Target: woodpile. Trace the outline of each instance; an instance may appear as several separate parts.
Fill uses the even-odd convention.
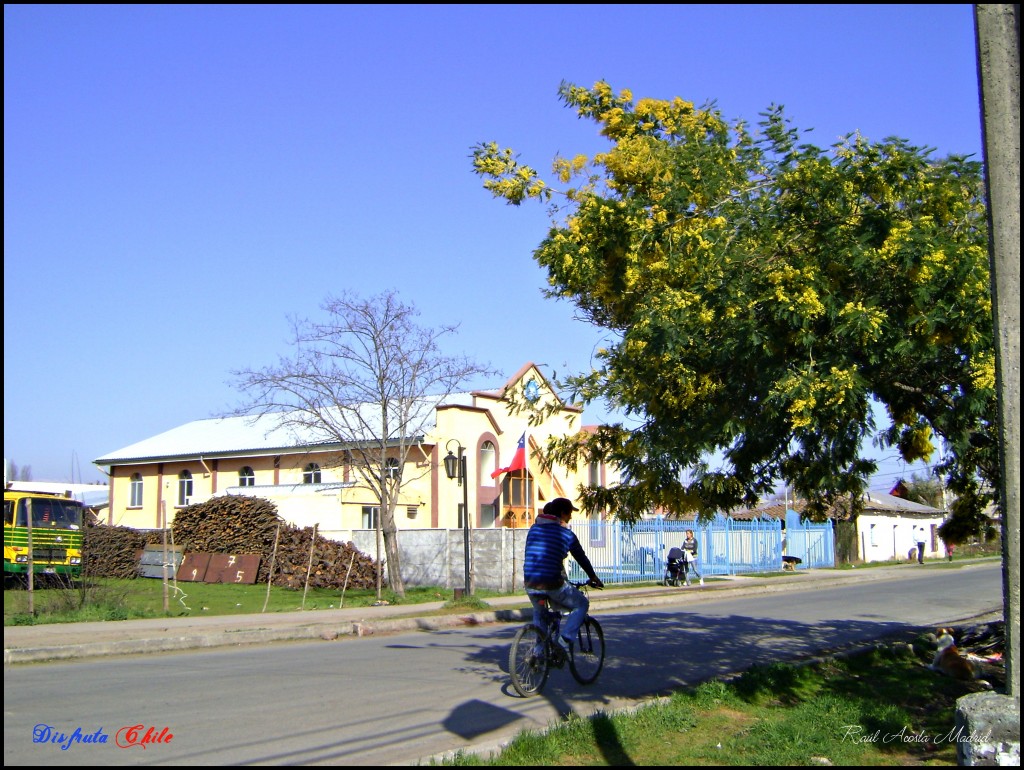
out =
[[[189,506],[178,510],[171,525],[174,545],[182,546],[186,552],[266,555],[268,563],[273,546],[276,528],[287,526],[277,514],[276,506],[271,502],[261,498],[237,496],[213,497],[206,502]]]
[[[241,496],[223,496],[177,510],[167,541],[183,549],[187,553],[212,553],[242,555],[257,554],[261,559],[256,583],[266,583],[272,566],[273,585],[302,590],[306,585],[307,568],[309,573],[309,588],[375,588],[377,578],[376,565],[372,559],[359,551],[351,542],[341,543],[315,535],[312,527],[300,528],[284,522],[277,513],[276,506],[266,499]],[[144,545],[162,543],[162,533],[158,531],[144,533],[125,527],[100,526],[85,528],[86,574],[92,576],[137,577],[139,555]]]
[[[139,556],[146,543],[146,534],[128,527],[96,525],[86,519],[86,525],[83,531],[83,576],[90,577],[134,578],[138,576]]]

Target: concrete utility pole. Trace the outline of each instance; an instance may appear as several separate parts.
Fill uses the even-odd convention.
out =
[[[1019,4],[974,4],[974,8],[989,218],[990,253],[999,427],[999,447],[1002,482],[999,492],[1003,516],[1002,531],[1006,685],[1006,694],[983,693],[962,697],[957,704],[956,723],[968,735],[984,736],[979,741],[957,741],[958,765],[1019,765],[1020,741],[1020,380],[1020,69]]]
[[[1020,266],[1020,136],[1019,4],[976,4],[975,8],[986,172],[989,208],[991,274],[996,351],[996,366],[1000,419],[1000,445],[1003,485],[1000,491],[1003,510],[1004,592],[1006,620],[1007,694],[1020,698]]]

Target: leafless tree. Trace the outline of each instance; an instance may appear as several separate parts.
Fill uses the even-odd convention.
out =
[[[465,356],[444,356],[438,340],[457,331],[455,324],[427,329],[416,324],[417,308],[401,302],[394,291],[364,299],[348,293],[323,301],[324,321],[293,318],[292,354],[263,369],[234,371],[237,386],[246,396],[246,403],[234,413],[273,418],[274,426],[290,429],[298,442],[339,446],[336,458],[328,464],[337,467],[348,465],[380,501],[376,523],[379,560],[382,539],[391,589],[400,596],[405,595],[395,517],[401,487],[430,471],[429,456],[422,454],[409,464],[410,453],[423,453],[422,441],[434,423],[436,406],[476,376],[493,373]]]
[[[6,478],[9,481],[32,481],[33,478],[31,466],[24,466],[20,467],[12,460],[7,461]]]

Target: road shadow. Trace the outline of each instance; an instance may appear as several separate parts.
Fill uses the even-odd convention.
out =
[[[486,720],[492,727],[497,719],[510,725],[523,716],[531,701],[542,699],[552,706],[563,721],[573,715],[593,717],[590,727],[600,751],[610,765],[633,765],[607,713],[622,703],[669,695],[675,690],[691,688],[709,680],[732,677],[756,665],[807,660],[824,654],[896,638],[913,638],[921,629],[909,623],[866,620],[831,620],[814,623],[767,619],[739,614],[703,616],[698,611],[675,609],[626,614],[599,614],[608,653],[601,675],[592,685],[582,686],[572,678],[568,668],[553,671],[543,691],[536,698],[524,699],[508,685],[508,650],[519,624],[481,630],[466,645],[466,667],[494,682],[511,699],[507,712]],[[465,736],[482,734],[478,728],[467,728],[468,721],[458,727]],[[473,714],[457,709],[449,716]]]

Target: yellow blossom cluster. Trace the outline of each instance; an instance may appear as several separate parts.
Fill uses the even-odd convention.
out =
[[[826,378],[818,375],[813,368],[805,373],[792,372],[777,383],[773,391],[776,398],[780,398],[787,403],[786,409],[792,429],[797,430],[814,425],[821,425],[823,420],[828,419],[822,414],[814,414],[822,408],[826,408],[830,414],[842,413],[844,407],[855,394],[857,386],[855,369],[832,366]]]
[[[993,353],[988,353],[983,355],[979,355],[978,359],[972,362],[970,370],[973,386],[980,391],[995,391],[995,358]]]
[[[848,302],[839,312],[839,318],[848,322],[856,329],[858,343],[863,345],[881,338],[888,315],[878,307],[866,307],[862,301],[858,300],[857,302]]]
[[[770,272],[767,277],[770,283],[774,285],[772,295],[775,301],[785,306],[787,311],[796,313],[808,320],[812,320],[820,316],[825,312],[825,308],[817,292],[813,286],[813,276],[810,268],[799,269],[788,265],[782,268]]]

